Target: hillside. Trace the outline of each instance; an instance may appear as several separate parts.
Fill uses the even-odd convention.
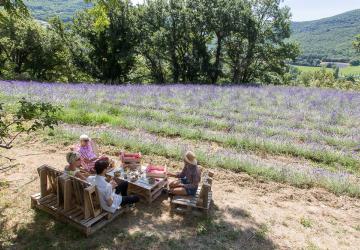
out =
[[[55,16],[60,16],[61,19],[65,21],[70,21],[73,15],[78,11],[90,6],[90,4],[86,4],[83,0],[40,0],[42,1],[36,0],[25,0],[24,2],[28,7],[35,18],[41,20],[45,21],[49,18]]]
[[[317,55],[317,58],[322,58],[324,57],[328,59],[349,59],[355,57],[355,53],[351,46],[355,35],[360,33],[360,9],[358,9],[335,16],[314,21],[300,22],[294,22],[292,26],[293,33],[292,40],[295,40],[299,42],[303,51],[303,55]]]

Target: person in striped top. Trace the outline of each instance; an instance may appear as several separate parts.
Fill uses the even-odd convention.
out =
[[[84,134],[80,136],[80,144],[77,149],[77,150],[81,157],[81,164],[83,168],[83,169],[90,173],[95,173],[94,167],[97,160],[104,157],[99,158],[96,154],[94,150],[93,144],[90,138],[86,135]]]

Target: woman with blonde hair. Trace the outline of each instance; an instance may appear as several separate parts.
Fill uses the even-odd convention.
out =
[[[86,179],[89,175],[85,173],[81,173],[79,168],[81,165],[81,157],[79,153],[74,151],[73,151],[66,154],[66,159],[68,163],[64,170],[64,173],[70,176],[76,177],[83,180],[87,180]]]

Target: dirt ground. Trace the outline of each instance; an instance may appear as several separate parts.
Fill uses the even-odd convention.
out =
[[[2,157],[0,164],[0,249],[70,248],[127,249],[360,249],[360,200],[344,196],[340,197],[321,189],[299,189],[287,185],[255,179],[245,174],[216,169],[213,186],[213,198],[214,202],[210,219],[199,216],[185,217],[181,215],[170,215],[168,198],[164,195],[151,206],[140,203],[134,211],[117,219],[87,240],[72,227],[56,221],[46,214],[30,209],[30,195],[39,192],[39,180],[36,169],[45,163],[61,170],[65,165],[65,157],[68,147],[45,144],[39,139],[18,145],[10,150],[0,152],[4,156],[17,159],[10,162]],[[174,162],[161,157],[151,157],[153,163],[164,164],[179,169],[182,162]],[[115,152],[114,148],[100,147],[100,151],[107,153]],[[149,162],[150,156],[145,156],[144,162]]]

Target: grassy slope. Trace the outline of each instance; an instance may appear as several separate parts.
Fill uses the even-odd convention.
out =
[[[355,35],[360,33],[360,9],[358,9],[335,16],[314,21],[300,22],[294,22],[292,25],[293,34],[291,39],[298,41],[301,45],[304,54],[314,54],[325,55],[329,58],[335,59],[338,58],[351,58],[355,56],[355,52],[352,48],[352,43]]]

